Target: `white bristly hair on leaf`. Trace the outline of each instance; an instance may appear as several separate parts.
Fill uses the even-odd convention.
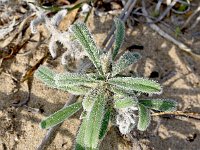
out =
[[[90,10],[91,6],[86,3],[84,3],[81,9],[82,9],[81,14],[87,14]]]
[[[49,32],[51,37],[50,39],[49,46],[49,50],[52,57],[55,58],[57,57],[57,47],[58,49],[57,42],[58,42],[62,44],[64,48],[67,48],[67,50],[63,55],[61,59],[61,63],[64,65],[68,64],[67,63],[68,57],[72,57],[76,59],[80,59],[84,57],[85,55],[85,53],[83,52],[81,47],[76,40],[72,38],[72,33],[69,31],[62,32],[56,28],[58,28],[58,26],[67,13],[67,10],[62,10],[55,14],[52,18],[48,18],[46,15],[46,12],[40,8],[37,7],[30,4],[31,8],[36,12],[37,18],[31,21],[30,26],[32,34],[33,33],[37,33],[37,26],[43,22],[46,28]]]
[[[45,21],[44,17],[45,16],[41,14],[41,15],[36,18],[35,19],[31,21],[30,26],[31,31],[34,35],[35,34],[39,31],[37,31],[37,27],[39,24],[44,22]]]
[[[58,26],[62,20],[66,15],[67,14],[67,10],[65,9],[63,10],[62,10],[55,14],[51,19],[51,24],[54,26]]]
[[[72,40],[70,40],[71,46],[70,44],[71,48],[64,52],[61,59],[61,63],[64,65],[67,65],[68,63],[68,59],[73,58],[77,59],[75,60],[80,60],[84,58],[86,55],[85,51],[83,51],[81,46],[77,40],[70,39]],[[68,31],[69,35],[72,35],[71,31]]]
[[[136,118],[136,114],[135,113],[138,109],[138,108],[133,106],[133,107],[124,108],[120,109],[116,109],[118,114],[117,113],[116,119],[116,123],[119,127],[120,132],[123,134],[127,134],[135,127],[137,122]]]

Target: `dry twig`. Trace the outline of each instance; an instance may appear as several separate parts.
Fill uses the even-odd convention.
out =
[[[190,118],[197,120],[200,120],[200,114],[198,113],[192,112],[188,112],[176,111],[174,112],[165,112],[153,113],[152,116],[157,116],[168,115],[172,115],[185,117]]]
[[[25,26],[32,16],[34,16],[34,14],[32,14],[30,15],[21,22],[21,24],[20,24],[18,29],[16,33],[13,34],[2,42],[0,42],[0,48],[3,48],[9,45],[17,36],[17,35],[21,33]]]
[[[193,13],[185,22],[181,29],[182,30],[186,28],[189,24],[195,15],[196,16],[200,11],[200,2],[197,8]]]
[[[135,5],[135,4],[137,0],[129,0],[124,7],[124,8],[120,15],[119,14],[119,19],[123,19],[125,14],[128,10],[130,8],[131,4],[134,5]],[[106,45],[112,36],[115,30],[115,27],[114,24],[111,28],[111,29],[107,36],[102,45],[105,46],[106,46]]]
[[[123,22],[127,22],[126,21],[130,14],[133,8],[136,4],[137,0],[129,0],[125,6],[124,11],[126,7],[126,10],[127,8],[126,12],[122,11],[122,13],[119,17]],[[104,50],[104,51],[108,51],[112,46],[114,42],[114,38],[113,34],[115,30],[115,29],[114,25],[111,29],[111,30],[107,37],[108,37],[110,38],[106,38],[103,43],[103,46],[106,46],[107,42],[110,41],[107,46]]]
[[[189,54],[193,57],[198,60],[200,60],[200,55],[193,53],[192,49],[183,43],[177,40],[167,33],[163,31],[160,27],[155,24],[154,24],[150,22],[154,22],[152,20],[147,17],[146,18],[147,22],[151,24],[148,25],[155,31],[163,37],[168,40],[175,44],[177,46],[183,51]],[[148,16],[148,13],[147,13],[144,0],[142,0],[142,9],[144,16]]]

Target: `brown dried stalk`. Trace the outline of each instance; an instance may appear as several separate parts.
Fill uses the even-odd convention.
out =
[[[192,112],[188,112],[176,111],[174,112],[165,112],[153,113],[152,116],[156,116],[167,115],[172,115],[184,117],[191,118],[196,120],[200,120],[200,114],[198,113]]]

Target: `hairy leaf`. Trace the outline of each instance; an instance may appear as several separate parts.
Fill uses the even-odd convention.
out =
[[[58,86],[58,84],[56,88],[61,90],[66,91],[72,94],[77,95],[83,95],[87,94],[87,92],[91,89],[89,88],[84,86],[80,86],[68,85]]]
[[[141,58],[141,55],[139,53],[135,52],[132,52],[128,51],[124,53],[117,62],[117,63],[113,65],[112,70],[112,76],[115,76],[116,75],[125,69],[130,65],[134,63],[139,59]]]
[[[91,111],[92,108],[95,102],[96,99],[97,101],[99,94],[99,89],[91,89],[85,96],[82,102],[83,109],[86,111]]]
[[[106,113],[104,115],[103,122],[102,120],[101,128],[99,136],[99,138],[101,141],[104,137],[107,131],[108,125],[110,120],[111,114],[111,109],[107,109]]]
[[[132,90],[128,90],[122,87],[117,86],[113,85],[111,85],[110,88],[111,91],[116,94],[121,95],[125,95],[123,94],[127,95],[131,95],[135,96],[136,92],[137,91]]]
[[[44,14],[42,15],[41,13],[41,15],[31,21],[30,26],[31,31],[33,34],[37,33],[37,26],[41,23],[45,22],[45,15]]]
[[[89,75],[85,74],[76,73],[72,73],[66,72],[68,73],[61,74],[57,74],[55,77],[56,84],[59,86],[70,85],[78,85],[91,86],[91,87],[97,84],[95,83],[99,83],[98,82],[96,79],[95,81],[94,74],[87,74]]]
[[[86,52],[87,52],[88,56],[93,63],[97,69],[100,75],[103,75],[103,73],[100,61],[100,54],[99,50],[96,45],[88,29],[84,23],[75,23],[71,28],[71,29],[74,34],[74,35],[76,38],[80,43]]]
[[[138,130],[143,131],[145,131],[149,125],[151,120],[149,108],[148,110],[144,105],[140,104],[138,105],[139,111],[139,118],[138,125],[137,126]]]
[[[125,89],[128,90],[134,90],[139,92],[152,93],[156,93],[158,94],[162,92],[162,88],[161,88],[160,84],[154,81],[142,78],[124,77],[115,77],[117,78],[112,78],[108,80],[108,83],[112,84]]]
[[[56,73],[51,70],[47,67],[43,66],[40,66],[37,70],[34,75],[48,86],[51,87],[56,88],[56,86],[54,78],[56,75]]]
[[[116,56],[117,55],[120,48],[124,40],[125,32],[125,27],[124,23],[119,19],[117,18],[115,20],[114,19],[116,28],[115,35],[115,40],[114,47],[112,55],[112,59],[114,60]]]
[[[115,99],[114,103],[114,107],[118,109],[123,108],[131,107],[136,105],[137,103],[137,99],[133,97],[127,96],[122,96],[121,98],[117,99]]]
[[[104,73],[105,74],[111,71],[111,55],[110,57],[111,53],[110,51],[106,53],[103,53],[100,58],[102,66],[102,69]]]
[[[75,150],[85,150],[85,146],[84,142],[85,132],[87,125],[86,127],[87,123],[87,118],[84,118],[80,127],[78,133],[76,137]]]
[[[88,115],[87,127],[85,131],[85,146],[91,149],[96,149],[98,146],[99,142],[99,138],[102,122],[104,117],[105,109],[106,100],[105,99],[105,93],[102,91],[100,91],[98,96],[97,99],[96,99],[91,111]]]
[[[50,87],[55,88],[66,91],[73,94],[78,95],[86,94],[89,90],[89,88],[84,86],[80,86],[63,84],[59,85],[57,84],[55,79],[56,79],[57,74],[48,68],[49,67],[42,66],[41,65],[35,73],[35,76],[45,83],[46,85]]]
[[[64,9],[62,10],[61,10],[54,15],[51,19],[51,24],[55,26],[58,26],[63,19],[67,13],[67,11],[68,10]]]
[[[143,99],[139,100],[139,103],[150,109],[152,109],[160,111],[175,111],[177,106],[177,102],[173,101],[174,100],[162,99]]]
[[[80,109],[82,105],[81,102],[77,102],[73,104],[63,108],[53,114],[45,119],[40,123],[40,125],[42,129],[47,129],[58,124],[62,122],[71,116],[75,113]]]

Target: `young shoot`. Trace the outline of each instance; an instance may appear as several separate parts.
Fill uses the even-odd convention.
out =
[[[76,39],[85,51],[88,57],[96,68],[96,72],[88,74],[72,73],[68,72],[64,73],[57,73],[46,67],[41,65],[34,75],[49,87],[60,89],[76,95],[84,95],[82,100],[61,109],[45,119],[40,124],[41,128],[46,129],[50,128],[62,122],[67,119],[83,107],[83,110],[81,117],[82,123],[77,134],[75,145],[75,150],[94,149],[98,149],[101,141],[105,136],[108,130],[108,126],[113,124],[118,126],[121,133],[123,134],[127,134],[137,126],[137,129],[142,131],[146,130],[150,123],[151,119],[151,110],[160,111],[175,111],[177,103],[175,101],[166,99],[141,99],[138,97],[139,93],[160,94],[162,91],[162,87],[158,82],[144,78],[138,77],[121,77],[119,74],[132,64],[137,62],[141,57],[139,53],[126,51],[117,61],[116,59],[125,35],[125,27],[123,23],[120,19],[115,19],[115,24],[116,28],[115,35],[115,43],[112,52],[102,53],[100,51],[92,37],[88,29],[84,23],[76,23],[70,27],[70,30]]]

